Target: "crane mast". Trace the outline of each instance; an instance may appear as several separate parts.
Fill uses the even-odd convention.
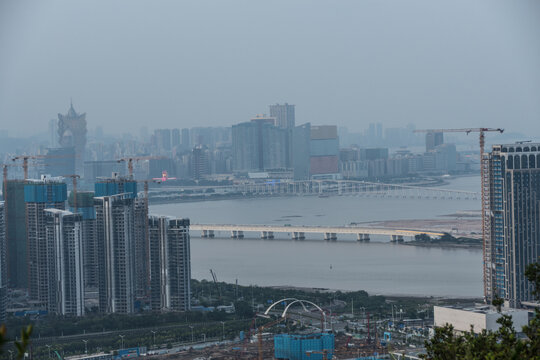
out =
[[[415,130],[414,133],[438,133],[453,132],[466,133],[467,135],[472,132],[479,132],[480,163],[481,187],[481,195],[482,225],[483,247],[483,272],[484,294],[485,301],[487,301],[487,296],[488,292],[487,285],[487,277],[488,279],[487,269],[491,260],[491,256],[488,250],[487,241],[485,234],[487,229],[491,223],[489,216],[486,216],[486,210],[485,206],[489,199],[489,192],[485,188],[485,175],[486,159],[484,158],[485,148],[485,132],[496,132],[503,133],[505,129],[499,128],[464,128],[460,129],[435,129]]]

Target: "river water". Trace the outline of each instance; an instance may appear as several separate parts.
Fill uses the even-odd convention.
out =
[[[481,249],[452,249],[430,248],[392,244],[385,237],[372,237],[371,243],[359,243],[348,238],[334,242],[325,242],[320,235],[314,235],[302,242],[283,238],[271,240],[251,239],[230,239],[226,233],[218,233],[214,239],[201,239],[198,233],[193,232],[191,242],[192,277],[196,279],[211,279],[209,269],[215,270],[220,281],[233,282],[238,279],[239,284],[246,285],[254,284],[263,286],[282,285],[350,290],[367,290],[370,294],[459,297],[482,297]],[[192,223],[234,224],[346,225],[352,222],[358,223],[372,221],[414,219],[431,219],[465,210],[478,210],[481,203],[477,200],[448,200],[393,198],[369,198],[354,196],[336,196],[324,198],[305,196],[298,197],[243,199],[153,205],[150,209],[152,214],[156,214],[190,218]],[[479,191],[479,177],[463,177],[449,180],[449,184],[441,187],[457,190]]]

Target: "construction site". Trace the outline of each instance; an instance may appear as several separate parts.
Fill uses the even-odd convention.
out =
[[[336,331],[335,327],[339,327],[338,321],[330,318],[329,314],[311,301],[289,298],[280,300],[269,306],[265,312],[256,315],[247,333],[241,332],[239,337],[235,341],[221,342],[209,342],[206,346],[202,344],[195,346],[182,346],[166,350],[149,351],[146,355],[156,359],[196,359],[201,360],[220,359],[224,360],[241,359],[263,360],[268,359],[293,360],[359,359],[378,359],[388,355],[388,342],[392,337],[378,329],[378,322],[370,321],[369,313],[361,325],[364,331],[364,336],[353,335],[344,331]],[[293,311],[295,305],[299,307]],[[379,333],[384,335],[380,338]]]

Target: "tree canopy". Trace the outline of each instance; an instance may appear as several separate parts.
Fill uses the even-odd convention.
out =
[[[472,326],[470,331],[463,334],[457,334],[451,325],[435,329],[434,337],[426,342],[426,354],[421,358],[432,360],[462,360],[485,359],[493,360],[522,359],[531,359],[540,360],[540,309],[536,308],[534,317],[530,323],[521,330],[528,339],[518,339],[518,333],[514,327],[511,316],[503,315],[496,321],[501,325],[497,331],[488,331],[484,330],[478,334],[474,334]],[[536,299],[540,299],[540,263],[534,263],[529,266],[525,274],[528,279],[534,286],[534,295]],[[493,303],[500,313],[502,303],[502,299],[496,299]]]

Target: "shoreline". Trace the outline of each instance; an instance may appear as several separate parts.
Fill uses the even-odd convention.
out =
[[[302,287],[300,286],[284,285],[264,286],[254,285],[263,288],[269,288],[279,290],[294,290],[307,292],[312,293],[320,292],[323,293],[332,293],[337,292],[348,293],[360,291],[364,291],[370,296],[383,296],[390,299],[417,299],[440,300],[482,300],[482,296],[453,296],[449,295],[445,296],[421,295],[401,293],[384,293],[370,292],[366,290],[350,290],[336,289],[312,287]]]
[[[482,244],[475,245],[471,244],[448,243],[443,244],[431,243],[426,243],[416,242],[412,241],[414,242],[404,242],[399,244],[401,245],[414,246],[430,248],[437,248],[460,249],[470,249],[481,250],[482,248]]]

